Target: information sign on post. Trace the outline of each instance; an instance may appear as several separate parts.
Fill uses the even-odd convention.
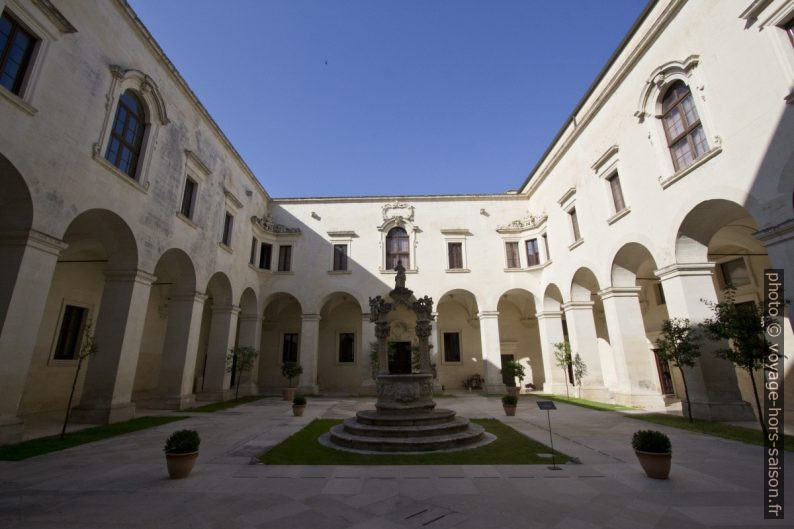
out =
[[[556,407],[553,401],[537,401],[537,404],[540,410],[544,410],[547,411],[547,416],[549,428],[550,444],[552,452],[552,466],[547,468],[553,470],[562,470],[556,463],[554,454],[553,439],[551,426],[550,419],[550,410],[556,410]]]

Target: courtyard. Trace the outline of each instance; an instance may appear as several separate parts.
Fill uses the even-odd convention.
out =
[[[316,419],[345,418],[373,405],[374,398],[311,398],[304,417],[293,417],[289,404],[273,397],[212,413],[177,412],[189,419],[17,462],[0,461],[0,526],[7,528],[275,528],[477,528],[666,528],[790,526],[784,521],[763,520],[762,447],[645,423],[615,411],[597,411],[558,402],[551,418],[555,449],[579,460],[553,472],[547,465],[495,465],[311,466],[258,464],[255,458]],[[438,398],[438,405],[470,418],[496,418],[534,440],[548,444],[547,414],[538,410],[533,397],[522,397],[516,417],[505,417],[499,399],[472,394]],[[670,480],[651,480],[643,474],[630,445],[632,432],[650,427],[669,434],[674,449]],[[168,480],[161,447],[169,433],[180,428],[195,428],[202,438],[198,463],[188,480]]]

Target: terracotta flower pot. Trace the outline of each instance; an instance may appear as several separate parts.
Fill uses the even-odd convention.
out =
[[[288,388],[282,388],[282,400],[287,401],[292,401],[294,398],[298,388],[294,388],[290,387]]]
[[[306,405],[293,405],[292,409],[293,411],[294,416],[302,416],[306,407]]]
[[[635,450],[637,457],[647,476],[656,479],[667,479],[671,468],[671,452],[663,453],[646,452]]]
[[[503,405],[504,410],[507,416],[515,416],[516,411],[517,407],[516,405],[511,406],[509,405]]]
[[[196,452],[186,453],[166,453],[167,467],[170,479],[179,479],[186,478],[191,472],[199,453],[197,450]]]

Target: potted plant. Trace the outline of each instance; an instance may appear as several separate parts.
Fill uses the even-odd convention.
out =
[[[294,416],[298,417],[303,415],[305,409],[307,404],[307,399],[302,396],[296,396],[293,400],[293,404],[292,408]]]
[[[177,479],[186,478],[190,473],[198,456],[198,451],[200,440],[198,433],[194,430],[183,429],[172,433],[167,440],[164,449],[166,457],[168,471],[170,479]]]
[[[656,479],[667,479],[669,475],[671,463],[671,443],[667,435],[661,432],[653,430],[641,430],[634,433],[632,441],[632,445],[640,463],[648,477]]]
[[[518,397],[514,395],[504,395],[502,398],[503,407],[505,412],[507,416],[515,416],[518,401]]]
[[[512,381],[512,385],[507,385],[507,391],[509,395],[517,396],[520,392],[520,390],[525,374],[524,366],[519,362],[511,359],[505,363],[501,371]],[[515,379],[518,379],[518,386],[515,386]]]
[[[298,363],[292,362],[285,362],[282,366],[281,372],[283,376],[289,380],[289,386],[282,389],[282,396],[284,401],[290,401],[294,399],[297,390],[293,381],[303,373],[302,367]]]

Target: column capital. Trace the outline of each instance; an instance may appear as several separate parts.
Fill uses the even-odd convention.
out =
[[[594,303],[593,301],[570,301],[563,304],[562,303],[562,307],[565,312],[576,310],[592,310]]]
[[[319,314],[301,314],[301,318],[302,322],[319,322],[321,319],[321,315]]]
[[[106,282],[136,282],[149,287],[157,279],[155,275],[144,271],[135,269],[136,270],[106,270],[104,273]]]
[[[615,297],[633,297],[638,298],[641,290],[641,287],[634,286],[636,287],[609,287],[602,290],[598,292],[599,297],[603,300],[608,299]]]
[[[213,315],[218,314],[235,314],[235,315],[240,313],[240,307],[232,304],[230,305],[213,305],[211,309]]]
[[[716,264],[707,262],[705,263],[675,263],[654,271],[654,274],[662,281],[668,280],[676,277],[685,276],[712,276]]]
[[[479,311],[477,315],[477,316],[479,320],[492,319],[498,319],[499,312],[495,310],[490,310],[492,311]]]
[[[187,293],[177,294],[169,296],[169,300],[175,302],[185,302],[198,303],[203,304],[208,297],[206,294],[197,291],[192,293]]]
[[[263,317],[256,314],[250,315],[252,314],[247,314],[249,315],[241,315],[238,319],[242,322],[261,322],[265,319]]]
[[[561,319],[564,311],[543,311],[541,312],[537,312],[535,315],[538,320],[551,319]]]
[[[58,256],[63,249],[68,248],[68,244],[57,238],[33,229],[28,230],[24,230],[4,231],[0,232],[0,244],[18,246],[30,246],[37,249]]]
[[[362,321],[364,321],[368,323],[372,323],[370,320],[371,313],[367,312],[363,312],[362,311],[361,316]]]
[[[778,224],[760,229],[753,234],[756,239],[757,239],[766,247],[772,246],[794,238],[794,218],[790,218]]]

